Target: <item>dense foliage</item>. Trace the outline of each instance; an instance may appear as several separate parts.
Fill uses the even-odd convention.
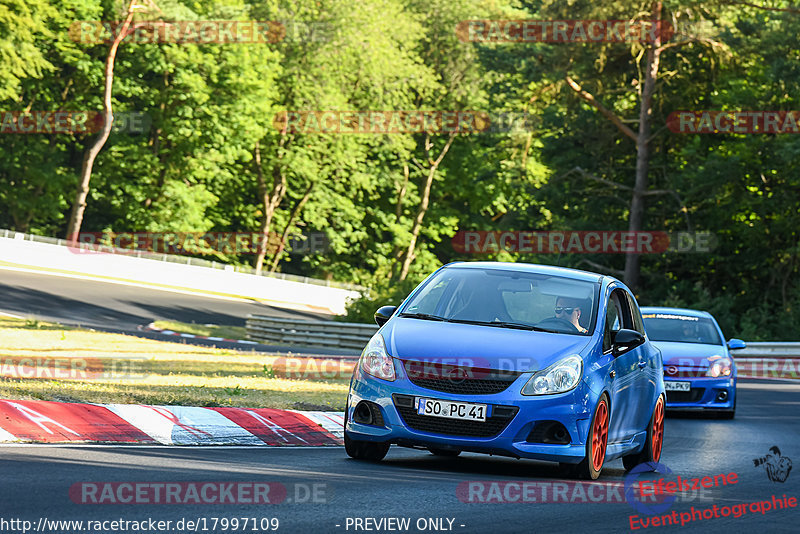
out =
[[[124,39],[115,59],[114,111],[144,113],[149,119],[145,132],[114,131],[95,163],[82,231],[148,232],[266,231],[281,235],[324,230],[331,244],[327,252],[302,256],[270,249],[264,257],[218,253],[212,259],[369,286],[369,296],[353,305],[350,318],[366,321],[378,304],[396,303],[434,268],[453,260],[529,261],[582,268],[623,277],[625,254],[458,253],[451,241],[459,230],[628,230],[641,146],[623,128],[639,133],[644,86],[656,42],[517,43],[465,42],[455,30],[460,21],[480,19],[603,20],[660,18],[671,22],[677,33],[660,52],[648,119],[643,231],[710,231],[716,244],[710,252],[643,254],[637,290],[641,304],[686,306],[714,312],[728,336],[773,340],[798,339],[800,316],[800,137],[796,134],[677,134],[666,128],[668,114],[680,110],[800,110],[800,14],[780,0],[760,9],[753,3],[666,0],[662,2],[559,0],[360,0],[242,0],[211,1],[157,0],[142,2],[134,21],[280,20],[287,34],[277,42],[215,43],[150,43]],[[80,43],[70,31],[76,21],[119,21],[130,4],[119,0],[0,0],[0,112],[101,110],[108,42]],[[65,235],[82,161],[94,134],[19,134],[0,132],[0,227],[38,234]],[[508,132],[353,134],[291,133],[274,125],[279,112],[310,110],[478,111],[527,113],[530,118]]]

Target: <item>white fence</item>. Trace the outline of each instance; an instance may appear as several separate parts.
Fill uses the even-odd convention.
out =
[[[122,254],[116,254],[110,248],[102,252],[69,245],[63,240],[0,230],[0,261],[13,267],[49,271],[57,274],[85,276],[116,282],[138,283],[171,289],[196,291],[220,295],[250,298],[278,306],[343,315],[348,300],[360,296],[359,288],[333,282],[277,273],[270,275],[255,275],[252,269],[231,266],[188,257],[138,251],[126,251]]]

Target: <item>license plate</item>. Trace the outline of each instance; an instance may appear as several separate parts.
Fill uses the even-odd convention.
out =
[[[691,387],[691,382],[685,381],[686,382],[674,381],[665,381],[665,391],[690,391]]]
[[[426,398],[416,398],[417,412],[420,415],[478,421],[485,422],[487,415],[487,405],[442,400]]]

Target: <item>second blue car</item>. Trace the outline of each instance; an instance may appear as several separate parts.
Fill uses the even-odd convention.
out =
[[[667,394],[667,409],[674,411],[694,411],[710,413],[726,419],[734,419],[736,407],[736,397],[737,369],[730,351],[745,348],[745,343],[739,339],[730,339],[727,343],[718,324],[712,315],[707,312],[679,308],[643,307],[642,312],[649,339],[662,351],[664,361],[665,383]]]
[[[363,352],[352,377],[345,417],[345,444],[347,453],[356,459],[381,460],[392,444],[427,449],[436,455],[453,455],[469,451],[559,462],[577,477],[597,479],[605,462],[621,457],[627,470],[644,462],[660,460],[663,439],[665,398],[661,353],[649,343],[636,299],[624,284],[609,276],[562,268],[512,263],[472,262],[445,265],[422,282],[399,307],[385,306],[375,313],[380,328]]]

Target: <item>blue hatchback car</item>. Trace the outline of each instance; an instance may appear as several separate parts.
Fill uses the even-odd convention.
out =
[[[730,339],[727,343],[717,322],[712,315],[707,312],[681,308],[643,307],[641,311],[649,338],[662,352],[664,361],[665,385],[667,393],[666,409],[673,411],[701,411],[714,414],[721,418],[730,419],[735,417],[737,372],[734,359],[729,351],[745,348],[745,343],[739,339]]]
[[[606,461],[621,457],[626,469],[660,458],[663,439],[665,399],[661,353],[647,341],[642,317],[634,296],[624,284],[611,277],[572,269],[516,263],[471,262],[448,264],[432,274],[415,289],[399,307],[384,306],[374,314],[380,328],[363,351],[352,377],[345,415],[345,449],[352,458],[377,461],[385,456],[391,444],[426,449],[437,455],[454,456],[467,451],[559,462],[576,477],[596,479]]]

